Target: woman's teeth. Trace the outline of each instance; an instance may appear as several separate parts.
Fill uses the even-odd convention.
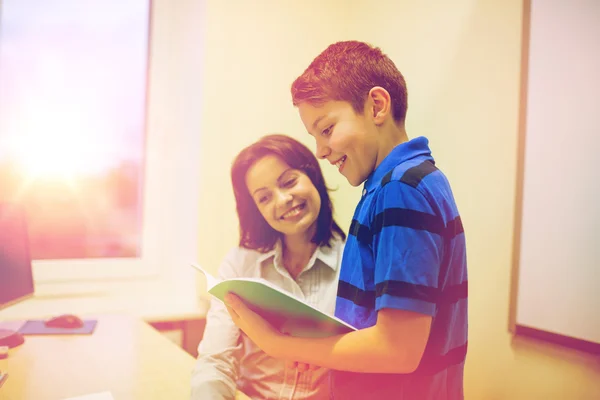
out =
[[[300,205],[295,207],[283,215],[282,215],[281,219],[284,219],[298,215],[304,206],[305,205]]]

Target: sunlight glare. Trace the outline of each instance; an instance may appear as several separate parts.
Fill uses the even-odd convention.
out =
[[[82,128],[86,125],[72,116],[51,116],[47,114],[45,118],[40,118],[36,121],[27,121],[21,134],[13,136],[12,152],[18,168],[23,172],[28,179],[71,180],[88,175],[105,172],[109,165],[104,148],[102,144],[102,139],[97,132],[90,132],[89,128]]]

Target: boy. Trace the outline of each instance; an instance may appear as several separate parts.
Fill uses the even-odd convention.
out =
[[[293,101],[308,132],[315,138],[318,157],[326,159],[355,187],[364,183],[363,195],[356,208],[343,257],[335,315],[358,328],[354,333],[324,338],[298,338],[281,335],[234,296],[228,296],[229,310],[235,323],[260,347],[272,356],[333,369],[331,380],[332,397],[336,399],[375,399],[446,400],[463,399],[463,374],[467,345],[467,279],[465,238],[460,218],[448,181],[436,167],[425,137],[408,140],[404,125],[407,106],[406,84],[403,77],[394,64],[381,50],[365,43],[351,41],[334,43],[316,58],[292,86]]]

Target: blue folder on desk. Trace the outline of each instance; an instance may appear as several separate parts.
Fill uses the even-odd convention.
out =
[[[82,334],[92,334],[97,324],[97,320],[83,320],[83,327],[77,328],[65,328],[47,327],[44,320],[27,320],[19,330],[19,333],[23,335],[49,335],[56,334],[60,335],[73,334],[77,335]]]

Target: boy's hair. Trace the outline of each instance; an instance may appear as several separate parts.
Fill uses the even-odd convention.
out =
[[[407,105],[407,90],[404,78],[391,59],[378,48],[362,42],[354,41],[344,41],[335,43],[327,47],[292,84],[291,90],[293,102],[295,106],[305,102],[317,106],[329,101],[345,101],[350,103],[356,113],[362,113],[369,92],[374,86],[379,86],[387,90],[391,97],[393,118],[398,123],[403,123],[406,117]]]
[[[299,170],[307,175],[318,191],[321,201],[321,206],[317,220],[317,229],[312,241],[320,246],[325,245],[330,246],[334,233],[345,239],[346,235],[333,219],[333,206],[331,202],[321,169],[316,158],[308,148],[296,140],[288,136],[279,134],[271,134],[263,137],[253,144],[243,149],[236,157],[232,165],[231,174],[232,184],[236,202],[236,208],[239,220],[240,232],[239,246],[263,252],[272,250],[282,234],[273,229],[265,220],[258,209],[248,190],[246,183],[246,175],[251,166],[267,155],[277,156],[292,168]]]

